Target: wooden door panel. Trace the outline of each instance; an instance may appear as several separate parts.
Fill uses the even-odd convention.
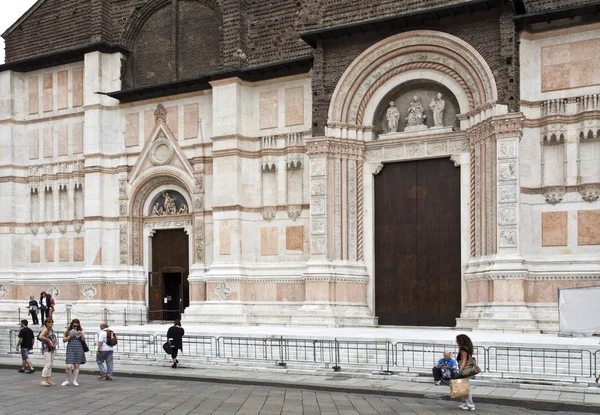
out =
[[[460,170],[447,159],[436,159],[387,164],[375,179],[375,306],[380,325],[455,326],[455,319],[460,315],[461,299],[460,280],[461,276],[460,223]]]

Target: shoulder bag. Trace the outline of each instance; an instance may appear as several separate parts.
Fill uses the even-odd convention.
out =
[[[477,364],[477,363],[475,358],[471,356],[467,362],[462,372],[462,376],[465,377],[469,377],[474,376],[480,373],[482,371],[481,370]]]
[[[470,387],[468,378],[461,379],[454,379],[450,380],[450,399],[459,399],[464,398],[469,395]]]

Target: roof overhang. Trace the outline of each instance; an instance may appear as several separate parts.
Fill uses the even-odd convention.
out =
[[[120,45],[103,42],[98,42],[80,47],[58,51],[21,60],[15,61],[0,65],[0,72],[9,70],[17,72],[29,72],[50,67],[76,62],[83,61],[85,54],[92,52],[113,53],[119,53],[128,54],[132,52]]]
[[[317,47],[317,42],[321,40],[331,39],[374,31],[390,30],[397,31],[409,26],[416,24],[422,24],[428,21],[437,21],[443,18],[451,18],[460,15],[471,14],[477,12],[490,10],[502,6],[502,0],[471,0],[450,5],[434,8],[430,8],[408,13],[401,14],[377,19],[367,20],[350,24],[329,27],[324,29],[317,29],[300,33],[300,37],[313,48]]]
[[[270,64],[245,68],[230,69],[204,74],[197,77],[151,85],[132,88],[107,93],[105,94],[118,100],[122,103],[126,103],[198,91],[211,89],[210,82],[230,78],[238,78],[244,81],[255,82],[270,79],[307,73],[312,69],[313,55],[308,55],[300,58],[276,62]]]

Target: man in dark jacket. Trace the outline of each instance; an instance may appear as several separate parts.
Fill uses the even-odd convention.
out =
[[[26,373],[30,374],[35,372],[35,371],[29,358],[29,353],[33,348],[35,337],[33,332],[28,326],[28,321],[24,319],[25,320],[21,320],[21,329],[18,336],[18,343],[16,347],[18,352],[20,348],[22,359],[22,363],[21,368],[17,371],[20,373],[25,373],[25,367],[28,365],[29,369]]]
[[[178,360],[177,361],[178,350],[182,350],[182,337],[184,336],[185,332],[181,325],[180,320],[175,320],[173,326],[168,329],[167,336],[168,342],[171,344],[172,368],[177,368]]]

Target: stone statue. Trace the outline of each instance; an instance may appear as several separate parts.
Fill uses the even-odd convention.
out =
[[[164,214],[167,215],[175,215],[177,212],[176,208],[175,199],[170,197],[168,192],[164,192],[166,193],[163,193],[164,199]]]
[[[178,211],[178,214],[187,214],[188,212],[188,207],[186,203],[182,203]]]
[[[434,127],[443,127],[443,113],[445,106],[445,101],[442,97],[442,93],[438,93],[436,98],[431,100],[430,107],[431,111],[432,109],[433,115]]]
[[[152,216],[163,216],[164,213],[163,209],[158,202],[156,202],[153,208],[151,217]]]
[[[424,114],[424,109],[418,97],[414,95],[409,107],[408,112],[408,117],[406,118],[407,122],[407,127],[423,126],[424,124],[423,122],[426,117]]]
[[[399,110],[396,108],[394,100],[389,103],[390,106],[387,111],[386,117],[388,122],[388,133],[393,133],[398,131],[398,123],[400,116]]]

